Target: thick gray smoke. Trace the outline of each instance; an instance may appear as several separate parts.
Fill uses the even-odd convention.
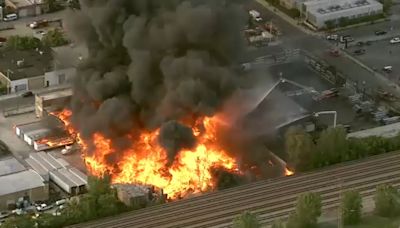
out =
[[[74,97],[72,102],[73,122],[85,138],[97,132],[104,134],[119,146],[124,147],[136,141],[125,136],[134,135],[144,130],[151,130],[162,127],[159,142],[168,150],[171,160],[180,148],[189,148],[195,144],[192,130],[175,122],[192,116],[193,121],[199,116],[211,116],[220,110],[226,100],[240,87],[237,73],[232,70],[244,49],[241,31],[246,21],[246,14],[237,0],[81,0],[82,10],[73,13],[67,26],[71,34],[75,34],[74,40],[86,45],[89,50],[89,57],[79,68],[74,87]]]

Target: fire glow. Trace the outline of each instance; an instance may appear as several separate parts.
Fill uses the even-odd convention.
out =
[[[79,134],[73,129],[69,119],[73,113],[69,110],[65,110],[59,113],[52,113],[64,122],[68,132],[75,137],[81,148],[83,157],[89,172],[95,176],[101,176],[107,173],[111,175],[113,183],[142,184],[149,184],[162,189],[169,199],[184,197],[191,193],[198,193],[214,189],[216,184],[212,174],[213,168],[221,168],[233,173],[239,174],[236,160],[218,145],[217,138],[218,119],[205,117],[197,120],[192,129],[193,133],[197,140],[196,146],[192,149],[184,149],[179,152],[171,164],[168,164],[167,154],[163,147],[160,146],[157,140],[159,133],[159,129],[151,132],[143,132],[131,147],[123,151],[121,156],[115,164],[109,164],[106,159],[108,155],[114,153],[116,149],[112,145],[112,141],[99,133],[93,135],[91,141],[91,151],[88,150],[89,147],[87,142],[81,139]],[[286,169],[285,175],[293,175],[292,171]]]

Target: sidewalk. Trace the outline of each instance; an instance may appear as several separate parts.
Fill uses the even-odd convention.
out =
[[[266,1],[264,0],[256,0],[256,2],[257,2],[270,11],[283,19],[288,23],[297,28],[303,32],[309,35],[320,37],[321,36],[320,33],[312,31],[298,24],[298,21],[294,19],[282,12],[278,9],[273,6]]]
[[[64,89],[69,88],[71,88],[71,85],[69,84],[65,84],[61,85],[55,86],[39,89],[35,90],[30,90],[34,93],[32,94],[36,94],[44,92],[50,92],[56,90]],[[23,91],[19,92],[5,95],[0,95],[0,101],[16,98],[21,96],[24,93],[28,91]]]

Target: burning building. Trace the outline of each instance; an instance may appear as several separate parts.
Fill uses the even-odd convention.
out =
[[[82,10],[74,12],[67,26],[76,41],[88,47],[89,55],[78,68],[73,89],[71,108],[58,114],[65,124],[69,133],[79,142],[88,171],[93,175],[102,176],[105,172],[111,175],[113,183],[128,184],[151,185],[164,190],[169,198],[184,197],[191,193],[196,193],[213,189],[218,185],[218,180],[213,174],[213,170],[224,170],[234,175],[243,175],[242,162],[266,163],[267,157],[253,157],[249,146],[258,143],[250,140],[242,141],[230,136],[232,134],[231,127],[237,122],[229,116],[241,111],[227,106],[227,101],[236,93],[243,89],[243,80],[234,69],[243,53],[244,43],[240,32],[247,21],[239,0],[224,1],[220,0],[190,0],[166,1],[152,0],[145,1],[133,0],[101,1],[81,0]]]
[[[15,133],[29,145],[33,147],[35,151],[40,151],[52,149],[68,145],[74,144],[74,138],[65,131],[65,127],[63,123],[53,116],[49,116],[48,118],[38,121],[22,124],[15,126]]]

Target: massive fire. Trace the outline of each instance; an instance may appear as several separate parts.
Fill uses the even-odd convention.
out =
[[[167,155],[165,151],[158,143],[157,138],[159,133],[159,129],[151,132],[143,132],[135,142],[133,146],[120,153],[122,157],[118,159],[117,164],[109,164],[106,159],[107,155],[115,152],[111,140],[106,138],[100,133],[94,134],[91,140],[92,150],[89,154],[88,147],[88,143],[81,139],[72,126],[69,120],[72,113],[68,109],[58,113],[52,113],[64,122],[68,132],[76,137],[81,147],[85,162],[90,173],[96,176],[100,176],[107,172],[111,175],[114,183],[126,183],[149,184],[162,189],[170,198],[184,197],[189,193],[196,193],[206,191],[215,187],[212,172],[212,168],[222,168],[233,172],[237,172],[237,165],[235,159],[227,154],[223,149],[219,147],[216,138],[216,131],[218,123],[217,119],[205,117],[197,120],[192,129],[197,139],[197,143],[194,149],[188,150],[181,150],[177,155],[172,164],[168,165]]]
[[[100,176],[106,173],[111,175],[113,183],[124,183],[147,184],[163,189],[164,193],[171,199],[183,197],[191,193],[197,193],[206,191],[215,188],[215,181],[212,174],[212,168],[222,168],[234,173],[239,173],[236,160],[220,147],[217,141],[217,130],[219,121],[217,117],[212,118],[206,117],[198,119],[192,128],[194,136],[197,138],[197,143],[194,149],[188,150],[181,150],[176,156],[172,164],[168,164],[166,151],[159,144],[157,140],[159,129],[151,132],[143,132],[135,142],[133,146],[121,152],[121,156],[115,164],[110,164],[107,160],[108,155],[116,152],[111,140],[99,133],[94,134],[91,139],[91,150],[89,154],[89,142],[82,139],[72,126],[70,119],[72,112],[64,109],[61,113],[51,113],[64,122],[66,129],[71,135],[75,137],[82,150],[82,154],[88,170],[93,176]],[[294,172],[286,168],[285,175],[289,176],[294,174]]]

